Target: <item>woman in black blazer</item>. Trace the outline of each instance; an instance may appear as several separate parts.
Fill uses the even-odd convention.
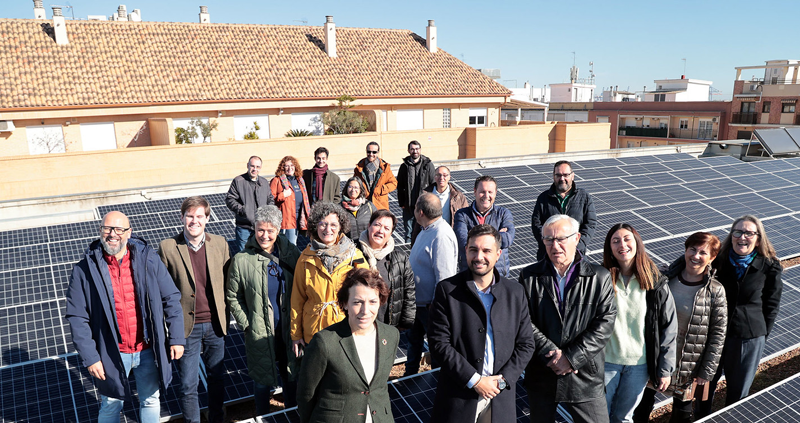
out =
[[[763,352],[766,340],[773,326],[778,313],[782,289],[781,275],[782,267],[776,253],[765,232],[764,226],[756,216],[746,215],[735,220],[712,266],[717,270],[716,277],[725,288],[728,310],[727,333],[720,363],[716,375],[711,383],[709,399],[697,405],[697,419],[710,414],[716,384],[724,371],[727,384],[726,406],[732,404],[747,396]]]
[[[297,393],[298,410],[302,422],[328,422],[389,423],[394,421],[392,414],[387,382],[393,365],[399,340],[399,332],[393,327],[376,321],[380,307],[388,298],[388,288],[378,272],[373,270],[357,268],[348,272],[338,293],[337,300],[341,309],[346,311],[347,318],[317,333],[306,348],[299,375]]]

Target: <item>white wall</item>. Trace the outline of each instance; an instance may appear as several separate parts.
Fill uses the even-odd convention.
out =
[[[322,120],[322,113],[292,113],[291,116],[292,126],[292,130],[302,130],[304,129],[310,131],[315,135],[323,135],[324,127]]]
[[[61,125],[42,125],[40,126],[27,126],[25,129],[29,147],[30,154],[38,154],[61,153],[65,152],[65,145],[63,131]]]
[[[80,129],[83,151],[110,150],[117,148],[116,137],[113,122],[103,122],[101,123],[88,123],[80,124]]]
[[[269,125],[269,115],[238,115],[234,117],[234,131],[236,140],[245,140],[244,135],[254,128],[254,122],[257,122],[260,129],[256,130],[256,134],[258,135],[258,139],[266,139],[270,138]]]
[[[424,128],[423,109],[405,109],[405,110],[396,110],[396,130],[419,130]]]

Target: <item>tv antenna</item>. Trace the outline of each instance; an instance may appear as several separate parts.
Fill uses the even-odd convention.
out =
[[[300,22],[304,25],[308,25],[308,19],[305,17],[303,17],[299,20],[293,20],[293,22]]]

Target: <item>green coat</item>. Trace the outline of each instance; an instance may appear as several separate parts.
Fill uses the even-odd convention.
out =
[[[347,318],[346,319],[318,332],[306,348],[299,375],[297,395],[298,409],[302,422],[335,422],[360,423],[365,421],[365,413],[369,405],[374,423],[394,423],[387,383],[394,362],[400,334],[396,328],[376,321],[377,327],[377,350],[378,359],[373,379],[370,383],[366,380]]]
[[[244,332],[248,371],[251,378],[260,384],[268,386],[276,386],[278,380],[275,364],[276,358],[274,342],[274,329],[273,306],[269,301],[268,288],[268,264],[272,260],[259,253],[261,249],[252,236],[248,241],[244,250],[233,257],[228,270],[228,280],[226,298],[235,319]],[[285,287],[281,300],[282,304],[281,319],[283,341],[287,348],[286,352],[290,379],[294,380],[295,363],[289,326],[290,322],[291,296],[294,270],[301,251],[280,233],[275,241],[279,251],[279,263],[283,271]]]

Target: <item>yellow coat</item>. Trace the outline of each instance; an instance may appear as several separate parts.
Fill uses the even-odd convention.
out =
[[[347,272],[355,267],[364,268],[370,268],[361,251],[356,248],[351,259],[344,261],[335,268],[332,274],[327,271],[319,257],[307,246],[300,256],[295,269],[291,298],[291,337],[293,341],[303,339],[308,344],[316,333],[325,328],[344,319],[344,312],[336,305],[337,293],[341,286]]]

